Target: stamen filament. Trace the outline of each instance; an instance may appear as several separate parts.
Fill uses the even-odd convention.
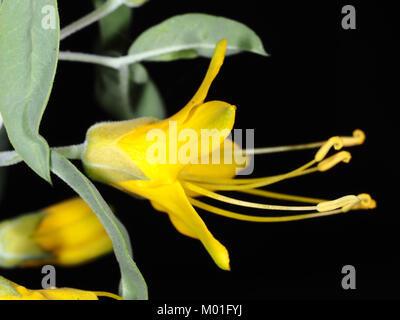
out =
[[[327,140],[323,141],[309,143],[293,145],[280,146],[249,149],[238,151],[236,152],[238,153],[250,155],[255,155],[276,153],[283,152],[299,150],[313,149],[322,147],[327,141]],[[344,147],[350,147],[360,145],[364,143],[366,137],[364,132],[359,129],[353,130],[353,136],[338,136],[342,141]]]
[[[311,203],[317,204],[321,202],[328,201],[323,199],[313,198],[301,196],[284,194],[265,190],[255,189],[248,189],[244,190],[238,190],[239,192],[256,195],[259,196],[274,199],[290,201],[296,202]]]
[[[235,190],[252,189],[257,188],[282,181],[287,179],[317,171],[325,171],[330,169],[337,164],[341,162],[349,162],[351,158],[350,152],[344,151],[340,152],[328,158],[323,160],[329,150],[332,146],[337,149],[342,148],[342,140],[338,137],[333,137],[326,142],[320,149],[313,160],[298,168],[288,173],[274,176],[258,178],[242,179],[230,179],[193,176],[182,174],[182,178],[187,181],[192,181],[197,182],[206,188],[217,190]],[[317,162],[319,162],[316,168],[308,169]]]
[[[273,179],[291,174],[295,174],[297,172],[304,171],[308,168],[315,164],[315,160],[313,160],[308,163],[290,172],[282,174],[271,176],[255,178],[242,179],[222,178],[209,177],[195,176],[190,175],[182,174],[183,179],[187,181],[199,182],[201,183],[203,182],[220,185],[221,184],[244,184],[262,182],[268,179]]]
[[[192,198],[188,198],[192,205],[215,214],[238,220],[253,222],[284,222],[300,220],[326,216],[342,213],[342,210],[334,210],[325,212],[321,212],[304,214],[287,216],[277,217],[262,217],[246,215],[237,213],[219,208],[213,206]]]
[[[200,187],[200,186],[187,182],[183,182],[184,187],[192,191],[208,197],[219,201],[241,206],[260,209],[269,210],[293,211],[309,211],[316,210],[318,206],[287,206],[275,205],[263,204],[245,201],[236,199],[222,195],[216,193],[206,189]]]
[[[256,155],[267,154],[283,152],[299,150],[312,149],[318,148],[322,146],[325,142],[326,141],[321,141],[319,142],[309,143],[305,144],[291,145],[282,146],[270,147],[247,149],[240,151],[236,151],[236,153],[244,153],[248,155]]]
[[[217,190],[234,191],[252,189],[258,188],[276,183],[280,181],[304,175],[318,171],[316,167],[298,172],[294,172],[270,177],[259,178],[258,182],[238,185],[223,184],[219,184],[199,183],[198,184],[205,188],[213,190]]]

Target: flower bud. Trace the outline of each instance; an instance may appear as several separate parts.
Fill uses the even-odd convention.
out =
[[[71,288],[54,288],[34,290],[29,289],[6,279],[0,275],[0,300],[100,300],[97,298],[103,296],[119,300],[123,299],[122,298],[114,294],[106,292],[90,291],[82,290]]]
[[[53,264],[67,266],[82,264],[112,251],[112,243],[103,226],[89,206],[80,198],[76,197],[51,206],[36,212],[23,215],[0,223],[0,266],[5,267],[28,266],[34,266],[46,264]]]

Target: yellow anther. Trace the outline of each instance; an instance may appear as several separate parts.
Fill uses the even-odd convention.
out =
[[[352,209],[372,209],[376,208],[376,202],[374,199],[373,200],[369,194],[363,193],[364,194],[360,194],[357,196],[360,200],[360,202]]]
[[[342,212],[347,212],[351,210],[352,210],[359,205],[360,201],[360,200],[357,196],[356,198],[358,199],[353,201],[355,202],[350,202],[342,207]]]
[[[343,213],[348,211],[360,202],[360,200],[357,196],[353,195],[348,195],[335,200],[322,202],[317,205],[317,211],[320,212],[325,212],[334,210],[338,209],[342,209]]]
[[[349,163],[351,159],[351,154],[346,151],[342,151],[320,162],[317,166],[318,170],[322,172],[330,169],[336,165],[337,164],[341,162]]]
[[[314,159],[315,159],[315,161],[319,162],[323,160],[332,147],[334,147],[335,150],[339,150],[343,147],[343,143],[341,138],[337,136],[330,138],[328,141],[323,144],[317,152]]]
[[[339,137],[342,139],[344,147],[349,147],[363,144],[366,138],[366,137],[365,133],[361,130],[359,129],[357,129],[353,131],[353,136],[351,137]]]

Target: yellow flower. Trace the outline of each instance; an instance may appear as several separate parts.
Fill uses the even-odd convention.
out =
[[[351,209],[372,208],[376,204],[368,195],[348,196],[331,201],[272,193],[258,188],[290,178],[316,171],[326,171],[340,162],[349,162],[350,154],[344,150],[326,159],[324,158],[332,147],[338,150],[342,147],[361,144],[365,138],[362,131],[357,130],[353,137],[335,137],[322,142],[297,146],[289,146],[274,150],[270,148],[243,151],[227,137],[233,126],[236,107],[225,102],[219,101],[204,102],[211,84],[223,63],[226,47],[226,40],[222,40],[217,45],[206,75],[200,87],[188,104],[176,114],[165,120],[143,118],[126,121],[100,123],[93,126],[88,130],[82,160],[87,173],[94,179],[111,185],[125,192],[149,199],[155,209],[167,213],[173,225],[183,234],[200,240],[216,263],[221,269],[230,270],[228,251],[219,241],[215,239],[193,207],[193,205],[205,210],[232,218],[248,221],[270,222],[295,220],[322,216],[347,211]],[[253,154],[311,148],[320,147],[314,159],[298,169],[277,176],[246,179],[234,179],[238,171],[245,168],[249,163],[248,154]],[[217,200],[240,206],[271,210],[312,211],[310,213],[280,217],[263,217],[240,214],[218,208],[195,199],[198,196],[204,196]],[[226,190],[252,194],[264,197],[315,204],[311,206],[280,206],[256,203],[234,199],[214,192]],[[193,136],[201,137],[205,129],[214,143],[198,145],[197,140]],[[225,161],[226,153],[231,156],[232,161]],[[190,139],[181,139],[181,134]],[[231,155],[241,155],[238,159]],[[181,161],[182,157],[189,161]]]
[[[117,295],[108,292],[88,291],[70,288],[55,288],[35,290],[31,290],[24,287],[6,279],[0,275],[0,300],[99,300],[98,297],[107,297],[119,300],[123,299]]]
[[[84,263],[112,251],[112,242],[97,217],[87,204],[80,198],[76,197],[51,206],[40,211],[20,216],[0,223],[0,266],[6,267],[25,266],[34,266],[46,264],[52,264],[66,266],[72,266]]]

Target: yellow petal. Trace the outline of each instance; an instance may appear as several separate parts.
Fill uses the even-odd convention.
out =
[[[161,180],[170,182],[175,179],[180,170],[194,157],[207,155],[219,146],[229,134],[234,124],[235,116],[235,107],[227,103],[220,101],[210,101],[195,108],[186,122],[180,122],[170,123],[168,119],[154,124],[147,125],[126,135],[119,140],[118,147],[123,150],[138,168],[151,180]],[[156,142],[148,137],[156,131],[163,140],[159,147],[163,150],[157,152],[165,155],[164,161],[152,161],[151,157],[148,152]],[[184,145],[185,146],[195,150],[194,155],[190,154],[190,159],[185,162],[181,157],[180,152]],[[189,130],[197,138],[192,141],[186,139],[183,134]],[[202,133],[206,133],[207,138],[201,139]],[[208,146],[202,142],[208,140]]]
[[[59,288],[55,289],[50,289],[38,290],[39,293],[43,295],[43,297],[47,300],[98,300],[97,296],[94,292],[76,289],[70,288]]]
[[[186,236],[196,239],[198,239],[197,235],[190,229],[189,229],[183,221],[178,217],[171,213],[168,214],[169,217],[171,222],[176,229],[177,231]]]
[[[30,290],[24,287],[14,283],[10,281],[11,284],[16,291],[17,295],[12,294],[0,295],[0,299],[3,300],[47,300],[45,296],[39,292],[35,290]]]
[[[117,183],[116,187],[128,192],[142,196],[164,208],[172,215],[178,218],[181,223],[189,230],[191,235],[196,236],[203,244],[217,265],[224,270],[230,270],[229,263],[229,254],[225,247],[218,241],[212,235],[203,221],[199,216],[190,203],[182,187],[178,181],[172,184],[156,184],[152,181],[135,180]]]
[[[171,120],[185,120],[190,112],[191,112],[192,108],[204,102],[207,95],[210,87],[213,81],[217,75],[223,63],[225,55],[226,49],[227,40],[225,39],[218,42],[215,49],[206,74],[199,88],[195,94],[185,107],[173,116],[168,119]]]
[[[220,146],[220,147],[209,154],[209,159],[208,163],[202,163],[200,158],[198,164],[190,164],[183,169],[180,174],[183,179],[187,176],[195,176],[207,178],[231,178],[235,177],[237,173],[248,165],[250,160],[249,157],[237,157],[232,154],[235,152],[240,152],[241,148],[235,143],[230,139],[226,139]],[[220,160],[218,163],[213,163],[213,157]],[[225,160],[225,156],[227,157]]]
[[[155,210],[167,213],[169,217],[172,224],[173,224],[177,231],[186,236],[191,237],[197,239],[197,236],[185,225],[183,221],[176,216],[175,216],[171,213],[165,208],[158,203],[153,201],[151,201],[151,203]]]

